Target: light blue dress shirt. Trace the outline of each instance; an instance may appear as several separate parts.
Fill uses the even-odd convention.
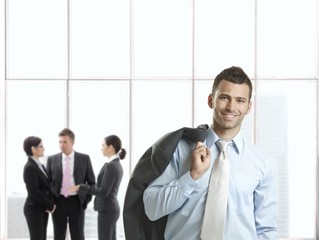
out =
[[[275,173],[275,162],[267,155],[254,145],[244,140],[240,132],[233,140],[232,144],[228,148],[228,154],[231,166],[230,184],[224,235],[224,240],[273,240],[278,239],[277,232],[277,209],[278,205],[277,196],[277,187]],[[219,149],[215,143],[219,138],[211,129],[204,143],[212,151],[211,167],[202,177],[195,181],[190,177],[191,156],[191,152],[194,148],[195,144],[184,139],[180,141],[168,166],[162,174],[150,184],[144,192],[143,198],[146,214],[152,221],[168,215],[165,233],[165,240],[199,240],[209,181],[212,166],[219,153]]]

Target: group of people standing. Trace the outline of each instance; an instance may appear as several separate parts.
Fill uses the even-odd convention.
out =
[[[116,223],[120,214],[120,209],[117,196],[123,173],[123,169],[119,161],[125,158],[126,154],[126,150],[122,148],[121,139],[115,135],[108,136],[103,139],[102,148],[102,153],[107,159],[100,171],[96,180],[89,155],[77,152],[73,150],[75,136],[72,130],[65,128],[59,134],[59,144],[61,152],[48,157],[46,167],[41,163],[39,159],[44,156],[44,146],[41,138],[34,136],[29,136],[24,140],[23,147],[28,159],[23,172],[23,176],[28,194],[24,206],[24,213],[27,223],[31,240],[46,240],[49,213],[51,213],[54,231],[54,240],[65,240],[68,225],[72,240],[84,240],[84,232],[85,210],[88,204],[92,199],[92,195],[96,196],[94,202],[94,208],[98,213],[98,232],[99,240],[103,239],[116,240]]]

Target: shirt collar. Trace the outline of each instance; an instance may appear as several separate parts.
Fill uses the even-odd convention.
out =
[[[72,160],[74,157],[74,151],[72,151],[71,154],[67,155],[63,153],[62,154],[62,158],[64,161],[67,156],[69,156]]]
[[[216,143],[215,142],[219,139],[215,132],[214,132],[212,128],[211,127],[208,131],[208,133],[206,139],[206,146],[209,148],[211,148],[212,145]]]
[[[119,155],[115,154],[113,155],[107,159],[107,162],[109,162],[119,157],[117,156]]]
[[[235,149],[238,154],[242,151],[243,147],[243,137],[241,131],[239,131],[236,136],[232,139],[233,142],[232,147],[233,145]],[[209,131],[206,139],[206,146],[210,148],[219,138],[212,128],[211,127]]]
[[[235,144],[233,144],[238,154],[241,152],[242,152],[243,148],[243,141],[244,141],[241,131],[233,138],[233,143]]]
[[[42,167],[42,162],[41,164],[40,160],[37,160],[32,157],[29,157],[34,161],[35,161],[36,164],[40,167]]]

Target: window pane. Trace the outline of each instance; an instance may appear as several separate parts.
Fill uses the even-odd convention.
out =
[[[66,1],[62,0],[49,1],[37,0],[12,0],[6,1],[7,5],[7,74],[8,78],[26,78],[30,79],[39,78],[66,78],[67,74],[67,14]]]
[[[254,36],[255,30],[254,28],[255,0],[227,0],[221,1],[201,0],[195,2],[195,43],[194,41],[195,53],[194,59],[195,67],[195,74],[196,78],[212,78],[223,69],[234,65],[242,67],[248,75],[253,76],[255,63],[254,54]]]
[[[316,119],[317,108],[316,101],[316,81],[265,81],[258,81],[257,97],[258,107],[256,108],[257,112],[257,143],[274,157],[277,162],[279,190],[279,229],[280,237],[307,238],[315,238],[315,217],[316,209],[315,205],[316,193],[316,150],[317,146],[316,139],[317,126]]]
[[[130,41],[129,1],[125,0],[110,1],[100,0],[89,1],[85,0],[76,0],[71,2],[70,46],[71,56],[70,55],[71,63],[70,69],[71,78],[128,78],[130,74],[130,49]]]
[[[194,91],[194,120],[195,124],[193,125],[197,126],[201,124],[206,124],[211,125],[212,121],[212,110],[208,105],[208,97],[211,92],[213,81],[214,80],[203,80],[201,81],[197,80],[196,82],[195,80]]]
[[[170,80],[164,81],[134,81],[132,88],[132,127],[131,131],[132,137],[132,166],[134,166],[145,151],[149,147],[158,139],[168,132],[176,130],[182,127],[192,126],[192,81],[174,81]]]
[[[65,93],[65,83],[62,81],[57,82],[49,81],[7,81],[6,118],[6,161],[6,172],[8,208],[8,238],[28,238],[29,234],[23,212],[23,207],[27,193],[23,179],[23,167],[28,159],[23,150],[23,142],[26,137],[32,135],[39,136],[43,141],[45,148],[45,157],[58,151],[57,135],[58,131],[65,125],[65,118],[64,118],[66,102]],[[48,224],[48,236],[52,236],[52,224]],[[40,160],[45,164],[46,157]]]
[[[192,75],[192,1],[188,0],[177,0],[173,1],[167,0],[158,1],[154,0],[136,0],[133,6],[133,43],[133,76],[146,78],[157,77],[186,77],[190,78]]]
[[[306,1],[302,0],[263,0],[258,2],[258,8],[257,13],[258,21],[258,34],[257,51],[258,73],[259,77],[266,78],[274,77],[279,78],[312,78],[316,76],[318,35],[318,1],[314,0],[310,0]]]
[[[75,133],[75,150],[84,153],[89,154],[92,162],[93,167],[96,177],[107,159],[102,155],[101,148],[104,137],[114,134],[120,137],[122,141],[122,145],[127,151],[127,155],[125,159],[121,161],[124,172],[123,178],[119,190],[118,197],[122,211],[123,207],[124,197],[129,176],[130,149],[129,142],[129,81],[88,81],[75,82],[71,81],[70,86],[71,90],[70,95],[70,127]],[[86,213],[85,234],[88,237],[97,237],[97,214],[93,209],[93,200],[88,206]],[[122,215],[121,213],[117,225],[118,230],[117,234],[119,238],[123,237],[124,233],[122,221]]]

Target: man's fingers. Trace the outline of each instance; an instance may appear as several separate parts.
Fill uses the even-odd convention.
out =
[[[198,148],[202,146],[204,144],[202,142],[198,141],[196,144],[195,148]]]
[[[211,150],[208,148],[206,148],[206,153],[208,158],[209,157],[210,159],[211,155]]]

